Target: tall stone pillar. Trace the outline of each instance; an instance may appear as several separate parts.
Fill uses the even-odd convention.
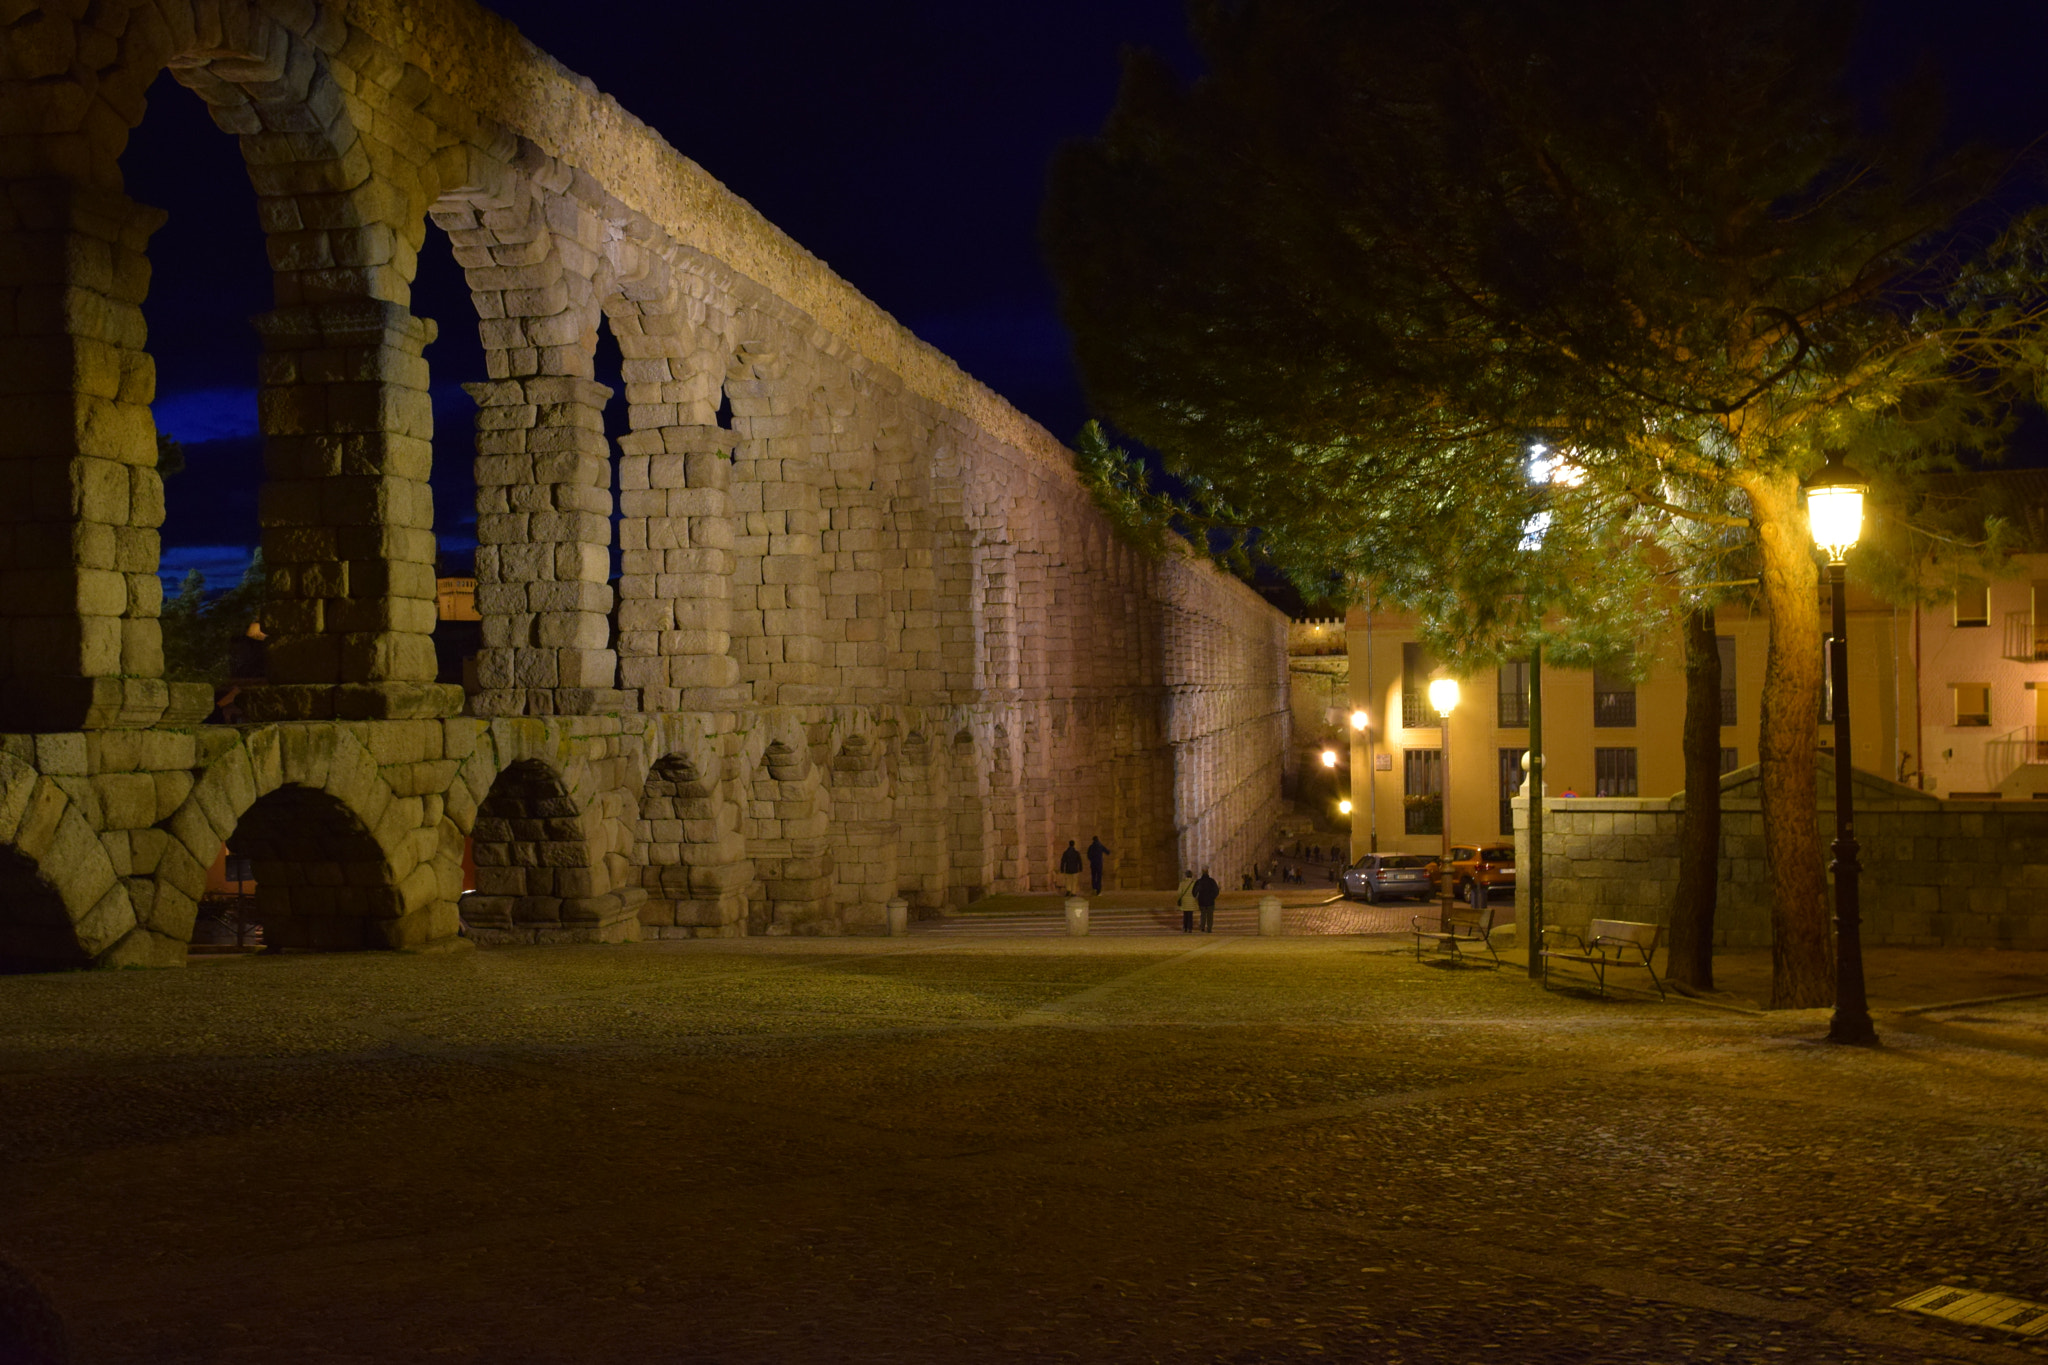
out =
[[[677,426],[635,431],[621,440],[622,575],[619,586],[619,651],[622,683],[640,689],[645,710],[703,710],[732,705],[741,669],[730,653],[735,530],[730,498],[732,432],[715,426]]]
[[[617,689],[617,655],[611,647],[610,516],[612,506],[610,448],[603,429],[603,409],[613,390],[586,377],[556,374],[484,382],[465,386],[479,405],[477,603],[485,627],[477,664],[480,693],[472,705],[480,715],[586,714],[619,709],[626,701]]]
[[[164,513],[153,422],[154,366],[145,352],[141,306],[150,276],[144,245],[164,216],[113,189],[53,178],[11,181],[0,201],[0,286],[11,305],[0,314],[0,394],[5,394],[7,419],[0,429],[0,648],[0,731],[44,731],[147,725],[162,719],[175,691],[162,683],[157,531]],[[179,710],[204,712],[203,685],[183,685]]]
[[[736,526],[732,606],[732,651],[741,677],[760,705],[801,705],[830,699],[830,691],[819,685],[820,632],[823,602],[818,573],[822,511],[808,424],[780,392],[785,382],[772,376],[775,357],[757,354],[747,356],[747,372],[726,381],[739,441],[731,494]]]
[[[257,320],[265,342],[259,403],[265,438],[266,481],[259,506],[268,592],[265,609],[267,683],[244,694],[250,717],[263,720],[412,718],[457,714],[463,705],[460,686],[438,684],[432,636],[437,616],[431,491],[432,421],[424,347],[437,335],[435,324],[386,299],[360,297],[296,303]]]

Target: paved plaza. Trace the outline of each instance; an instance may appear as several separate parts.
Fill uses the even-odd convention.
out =
[[[1903,1012],[1879,991],[1882,1051],[1821,1046],[1824,1016],[1541,990],[1522,973],[1417,961],[1394,936],[1277,938],[1215,937],[758,939],[449,953],[252,957],[171,970],[0,978],[0,1247],[7,1332],[33,1341],[43,1304],[61,1318],[66,1356],[45,1332],[39,1358],[82,1362],[475,1361],[2012,1361],[2048,1346],[1890,1310],[1901,1297],[1942,1283],[2048,1301],[2048,1002],[2022,999]],[[2040,954],[1976,962],[1963,988],[2042,983]],[[1936,954],[1873,975],[1928,997],[1947,981]]]

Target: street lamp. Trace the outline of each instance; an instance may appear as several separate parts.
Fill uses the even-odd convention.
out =
[[[1452,878],[1449,837],[1449,719],[1459,700],[1459,684],[1454,678],[1439,678],[1430,682],[1427,691],[1430,704],[1439,713],[1441,737],[1440,741],[1441,767],[1440,820],[1441,850],[1439,869],[1441,880],[1440,932],[1450,932],[1450,916],[1452,912]]]
[[[1345,816],[1349,816],[1354,808],[1351,799],[1345,798],[1338,802],[1339,813]]]
[[[1338,756],[1334,749],[1324,748],[1320,756],[1323,767],[1333,769],[1337,766]]]
[[[1860,473],[1830,454],[1823,468],[1805,483],[1809,524],[1816,545],[1827,555],[1833,626],[1829,654],[1835,750],[1836,828],[1834,859],[1836,926],[1836,1000],[1829,1031],[1830,1042],[1875,1046],[1878,1040],[1868,1009],[1860,937],[1859,845],[1854,835],[1845,602],[1845,558],[1860,536],[1867,482]]]
[[[1369,716],[1363,709],[1352,711],[1349,719],[1352,728],[1357,731],[1363,732],[1369,724]]]

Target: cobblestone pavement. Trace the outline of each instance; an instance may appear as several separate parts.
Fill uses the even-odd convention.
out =
[[[395,956],[241,958],[187,970],[0,979],[0,1254],[61,1314],[75,1361],[1385,1361],[1390,1362],[2013,1361],[2048,1349],[1887,1309],[1903,1296],[1943,1282],[2048,1302],[2048,1005],[2022,1000],[1881,1018],[1883,1050],[1825,1047],[1819,1012],[1769,1016],[1536,989],[1521,973],[1418,961],[1390,938],[748,940]]]

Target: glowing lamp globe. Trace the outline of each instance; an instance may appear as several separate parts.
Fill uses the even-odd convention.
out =
[[[1460,691],[1458,682],[1451,678],[1440,678],[1430,682],[1428,688],[1428,697],[1431,705],[1439,715],[1447,717],[1455,708],[1459,701]]]
[[[1367,728],[1369,721],[1367,713],[1363,710],[1354,710],[1350,716],[1350,723],[1354,730],[1362,731]]]
[[[1337,764],[1337,755],[1335,751],[1330,749],[1323,749],[1320,754],[1322,765],[1328,768],[1334,768]]]
[[[1348,799],[1342,799],[1338,804],[1340,814],[1347,815],[1351,814],[1353,807],[1353,803]]]
[[[1807,507],[1811,531],[1815,543],[1828,557],[1830,563],[1840,564],[1859,539],[1863,521],[1863,505],[1869,484],[1860,473],[1831,455],[1824,467],[1806,483]]]

